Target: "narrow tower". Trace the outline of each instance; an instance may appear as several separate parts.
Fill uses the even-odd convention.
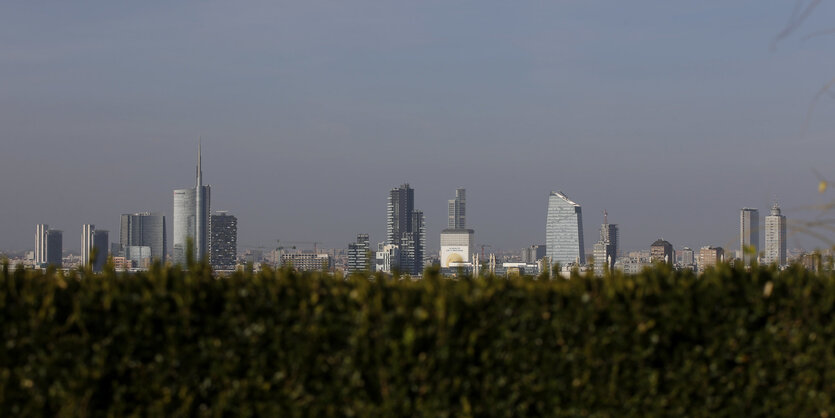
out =
[[[193,243],[194,257],[197,261],[209,258],[210,248],[210,213],[211,187],[203,184],[202,165],[202,140],[198,144],[198,161],[196,169],[196,184],[194,188],[174,190],[174,215],[173,260],[175,264],[185,264],[187,252],[186,245],[190,239]]]
[[[765,217],[765,245],[764,264],[776,264],[780,266],[786,265],[786,217],[782,214],[778,205],[774,204],[770,211],[770,215]]]
[[[750,265],[752,261],[756,261],[759,251],[759,213],[757,209],[753,208],[743,208],[740,212],[740,255],[743,260],[745,266]],[[750,252],[746,253],[747,248]]]
[[[209,253],[209,217],[210,213],[209,196],[209,186],[203,186],[202,165],[202,139],[198,143],[198,158],[196,182],[195,193],[195,247],[195,256],[197,260],[201,260],[207,257]]]

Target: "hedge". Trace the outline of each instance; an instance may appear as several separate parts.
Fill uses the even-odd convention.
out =
[[[700,277],[659,267],[634,276],[578,277],[550,281],[531,278],[449,279],[429,270],[422,281],[359,275],[348,278],[289,271],[241,272],[219,279],[204,265],[189,270],[156,266],[149,273],[29,272],[4,267],[0,279],[0,416],[745,416],[827,416],[835,410],[835,286],[832,278],[796,268],[781,272],[759,267],[750,272],[723,266]]]

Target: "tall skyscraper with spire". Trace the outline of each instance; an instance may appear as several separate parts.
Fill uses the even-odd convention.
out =
[[[195,260],[204,260],[209,256],[210,222],[210,197],[211,187],[203,184],[202,165],[202,144],[198,143],[198,161],[196,171],[196,184],[195,188],[174,190],[174,207],[173,220],[174,226],[173,235],[173,264],[186,265],[187,247],[188,241],[192,240]]]

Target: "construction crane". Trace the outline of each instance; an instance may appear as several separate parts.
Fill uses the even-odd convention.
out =
[[[282,255],[283,250],[288,249],[294,249],[297,247],[295,246],[284,246],[280,245],[281,241],[277,239],[276,241],[277,245],[275,251],[277,253],[275,257],[275,263],[276,267],[280,267],[282,263],[281,257]]]
[[[291,247],[294,249],[296,248],[296,244],[301,245],[312,245],[313,247],[314,253],[318,253],[318,245],[323,243],[319,241],[312,241],[314,242],[306,241],[287,241],[284,243],[289,244],[295,244]],[[279,241],[278,239],[277,242]]]

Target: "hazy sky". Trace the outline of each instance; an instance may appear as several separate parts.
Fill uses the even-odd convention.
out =
[[[794,11],[794,2],[773,0],[672,2],[668,1],[317,1],[279,2],[271,1],[2,2],[0,11],[0,249],[32,249],[37,222],[64,230],[64,248],[78,250],[82,223],[108,229],[116,242],[120,213],[151,210],[165,213],[171,225],[172,189],[193,186],[197,139],[203,137],[205,181],[212,185],[212,209],[229,210],[239,217],[239,245],[275,245],[275,240],[323,241],[322,246],[343,247],[358,233],[369,232],[373,243],[384,239],[387,190],[407,181],[415,188],[416,206],[427,214],[429,249],[438,248],[438,234],[446,222],[446,204],[458,186],[467,188],[469,226],[476,230],[476,242],[507,249],[543,242],[548,192],[560,189],[583,207],[587,248],[596,242],[604,208],[620,227],[623,249],[644,249],[661,236],[680,248],[712,244],[735,248],[739,207],[759,207],[762,217],[776,198],[791,220],[818,216],[799,208],[835,199],[835,194],[819,195],[813,169],[835,180],[835,100],[820,100],[803,135],[807,109],[818,91],[835,76],[835,35],[803,39],[806,35],[835,26],[835,5],[824,1],[797,32],[769,48]]]

